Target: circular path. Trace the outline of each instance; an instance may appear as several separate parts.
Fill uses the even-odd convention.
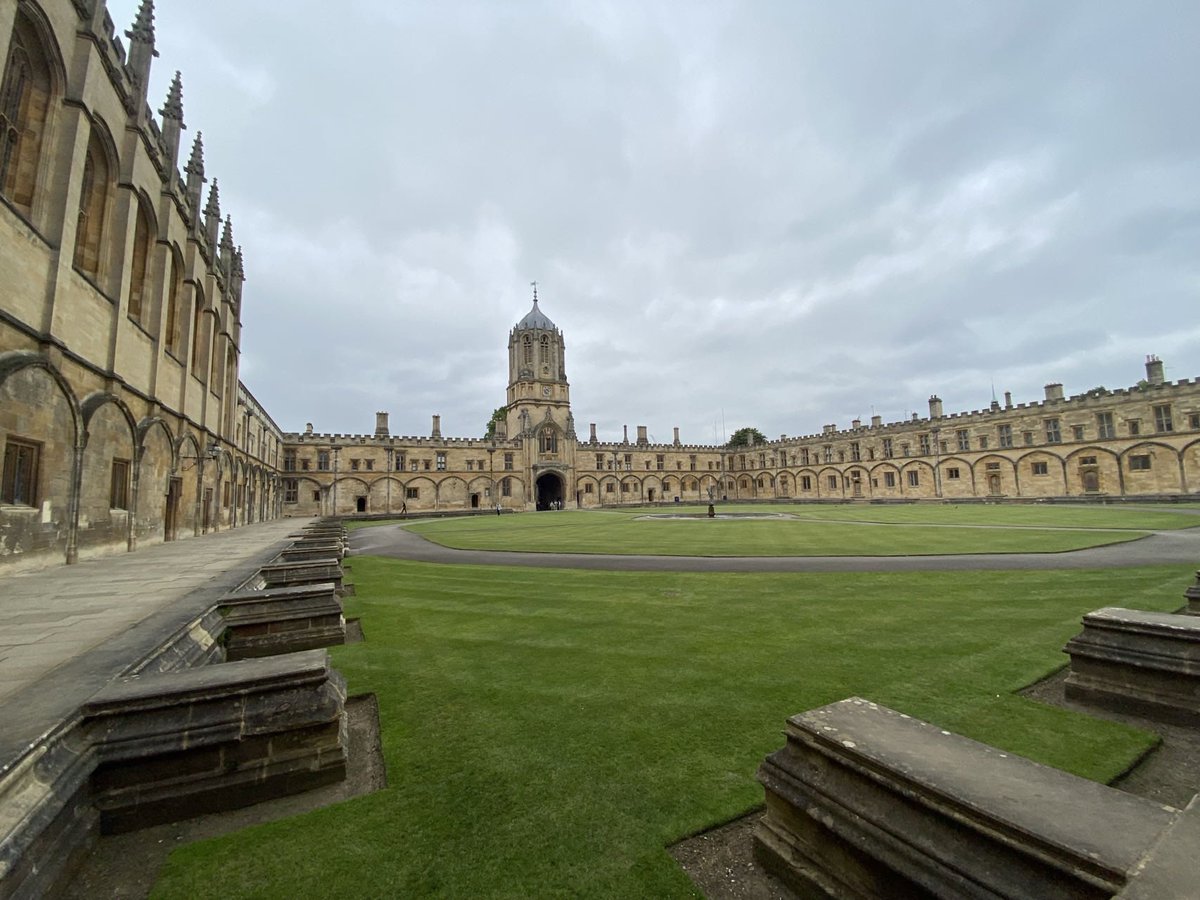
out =
[[[356,530],[350,536],[350,549],[357,554],[384,556],[432,563],[632,571],[742,572],[755,573],[798,572],[891,572],[933,570],[1001,570],[1098,569],[1152,565],[1200,565],[1200,528],[1155,532],[1135,541],[1059,553],[974,554],[913,556],[762,557],[701,557],[618,555],[465,550],[442,547],[396,524]]]

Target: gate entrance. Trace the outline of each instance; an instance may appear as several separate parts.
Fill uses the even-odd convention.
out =
[[[551,473],[546,473],[538,477],[536,484],[536,509],[541,510],[551,509],[563,501],[563,484],[561,479],[558,475]]]

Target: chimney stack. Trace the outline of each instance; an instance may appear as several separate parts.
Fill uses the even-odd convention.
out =
[[[389,413],[385,411],[376,412],[376,423],[374,436],[377,438],[386,438],[390,436],[389,425]]]
[[[679,427],[677,426],[673,428],[673,442],[674,446],[680,446]]]
[[[871,428],[878,428],[882,426],[882,419],[881,415],[873,415],[871,418]]]
[[[931,395],[928,402],[929,408],[929,419],[937,419],[943,417],[943,407],[942,400],[936,395]]]
[[[1012,400],[1012,395],[1011,391],[1005,391],[1004,395],[1005,399],[1005,409],[1011,409],[1013,405]]]
[[[852,420],[851,427],[855,430],[860,429],[862,424],[860,418],[856,418]]]
[[[1063,400],[1063,385],[1060,383],[1053,383],[1045,385],[1045,401],[1059,401]]]
[[[639,425],[637,428],[637,444],[640,446],[644,446],[648,444],[647,430],[647,426]]]
[[[1147,356],[1145,365],[1146,369],[1146,381],[1153,385],[1160,385],[1165,383],[1164,370],[1163,362],[1155,355],[1152,354]]]
[[[622,443],[627,445],[629,443],[628,438],[628,426],[624,424],[623,429],[623,438]]]
[[[589,441],[592,445],[598,443],[596,428],[596,423],[590,423],[590,434]]]
[[[432,426],[431,437],[434,439],[441,439],[440,415],[434,414],[432,417]]]

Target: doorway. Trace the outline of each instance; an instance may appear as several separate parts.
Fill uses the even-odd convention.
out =
[[[536,484],[536,510],[543,510],[551,509],[560,505],[563,499],[563,482],[557,474],[547,473],[538,477]]]
[[[172,477],[169,481],[164,514],[164,541],[172,541],[177,539],[178,516],[180,500],[182,493],[182,478]]]
[[[1002,484],[1001,477],[996,474],[988,476],[988,482],[989,494],[993,496],[999,496],[1002,491]]]
[[[1100,481],[1099,472],[1094,469],[1088,469],[1081,472],[1082,487],[1085,493],[1096,493],[1100,491]]]
[[[365,513],[367,510],[367,496],[356,496],[356,511],[359,513]]]
[[[472,509],[478,509],[480,505],[480,495],[477,493],[472,493],[470,499],[470,505]]]

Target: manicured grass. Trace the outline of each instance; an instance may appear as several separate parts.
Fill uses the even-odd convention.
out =
[[[174,852],[155,896],[188,898],[211,893],[218,872],[221,895],[262,897],[509,896],[671,897],[692,895],[691,885],[663,848],[683,836],[740,814],[762,802],[754,771],[766,754],[782,745],[783,720],[791,714],[856,694],[1017,753],[1103,781],[1115,776],[1151,743],[1145,733],[1026,701],[1012,692],[1063,664],[1062,646],[1087,611],[1109,604],[1161,610],[1176,608],[1192,574],[1187,567],[1071,572],[743,575],[608,572],[442,566],[356,556],[352,564],[357,593],[347,612],[361,616],[367,642],[333,651],[352,691],[378,694],[390,787],[374,795]]]
[[[547,552],[710,556],[835,556],[858,555],[899,556],[978,553],[1059,552],[1137,539],[1152,529],[1200,526],[1200,518],[1189,514],[1151,511],[1043,506],[1004,506],[722,505],[720,512],[733,518],[683,517],[702,513],[703,507],[545,512],[516,515],[428,520],[410,523],[407,528],[438,543],[455,548]],[[737,517],[743,515],[785,514],[796,518],[755,519]]]

